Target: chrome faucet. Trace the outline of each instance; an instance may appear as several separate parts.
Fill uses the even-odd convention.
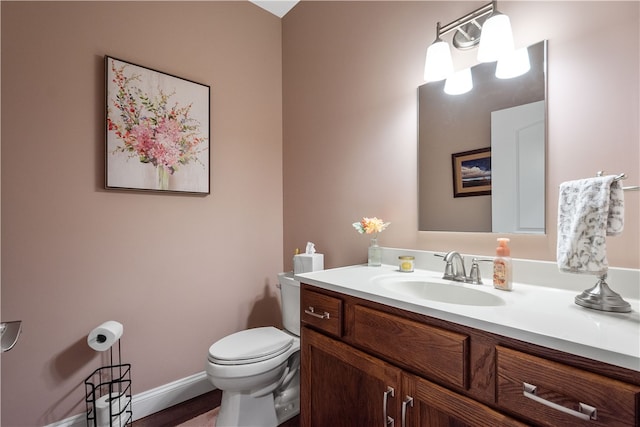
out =
[[[493,260],[487,259],[483,259],[473,258],[469,276],[467,276],[463,257],[456,251],[451,251],[444,255],[437,255],[443,257],[446,264],[443,279],[461,282],[481,285],[482,283],[479,266],[479,261],[485,261],[490,262]]]
[[[451,280],[461,282],[466,282],[467,280],[466,272],[463,257],[456,251],[450,251],[444,256],[444,260],[446,263],[443,279],[447,280]]]

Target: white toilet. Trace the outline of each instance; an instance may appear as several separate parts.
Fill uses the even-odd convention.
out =
[[[300,314],[299,310],[300,284],[294,280],[292,273],[280,273],[278,276],[282,302],[282,314],[284,330],[271,327],[254,328],[238,332],[220,339],[209,348],[208,360],[206,368],[207,376],[214,386],[223,391],[220,409],[216,422],[216,427],[275,427],[298,414],[300,410],[299,397],[300,392],[299,379],[300,347]]]

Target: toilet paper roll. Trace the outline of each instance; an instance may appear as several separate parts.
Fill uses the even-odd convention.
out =
[[[97,351],[107,351],[115,342],[119,340],[123,333],[123,325],[116,321],[111,320],[102,324],[90,332],[87,338],[88,345],[93,349]]]
[[[123,427],[128,419],[127,407],[129,404],[130,398],[123,393],[112,392],[114,393],[104,395],[97,399],[95,403],[96,418],[98,427]]]

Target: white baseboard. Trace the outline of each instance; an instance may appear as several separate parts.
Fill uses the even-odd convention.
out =
[[[215,388],[207,378],[205,371],[198,373],[132,396],[132,403],[133,421],[140,419],[170,407],[206,393],[215,389]],[[86,413],[82,413],[48,425],[47,427],[87,427]]]

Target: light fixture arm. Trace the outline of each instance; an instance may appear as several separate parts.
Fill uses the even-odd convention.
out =
[[[441,42],[442,40],[440,35],[441,31],[441,26],[440,22],[437,22],[436,27],[436,38],[433,43]]]
[[[437,25],[437,39],[451,32],[459,29],[463,26],[472,22],[474,22],[479,18],[483,16],[488,15],[492,13],[497,10],[497,1],[495,0],[473,11],[462,17],[443,26]]]

